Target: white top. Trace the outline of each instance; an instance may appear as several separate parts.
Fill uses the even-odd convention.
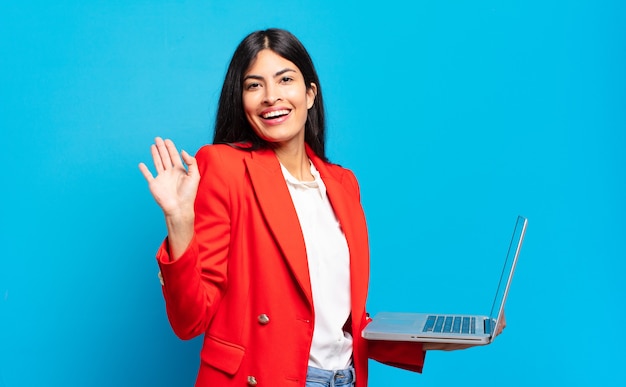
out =
[[[327,196],[325,186],[314,166],[310,163],[314,181],[302,182],[293,177],[281,163],[281,167],[295,207],[305,241],[315,316],[313,338],[308,365],[328,370],[344,369],[351,365],[353,337],[342,329],[349,316],[351,307],[350,292],[350,260],[347,242]]]

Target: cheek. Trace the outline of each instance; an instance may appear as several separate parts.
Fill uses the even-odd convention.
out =
[[[243,97],[242,100],[243,107],[244,111],[247,116],[254,115],[256,110],[256,104],[253,96],[248,95]]]
[[[242,96],[242,102],[244,110],[247,111],[249,110],[250,102],[251,98],[250,97],[248,94],[244,93]]]
[[[308,97],[307,99],[306,89],[298,89],[296,90],[291,90],[289,97],[288,96],[289,100],[299,107],[303,107],[308,109]]]

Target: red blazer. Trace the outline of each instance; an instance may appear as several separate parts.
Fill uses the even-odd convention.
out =
[[[170,261],[166,239],[157,255],[164,283],[163,289],[168,317],[174,331],[182,340],[204,334],[200,368],[196,386],[241,386],[245,385],[274,386],[304,386],[305,382],[315,315],[310,285],[305,245],[295,210],[277,158],[272,150],[242,151],[226,145],[203,146],[196,156],[201,176],[196,202],[195,235],[185,253],[176,261]],[[339,166],[323,162],[307,146],[307,153],[323,179],[329,199],[345,234],[350,253],[351,317],[346,329],[352,333],[356,386],[367,387],[367,356],[386,363],[421,372],[424,354],[420,344],[380,343],[369,344],[360,335],[368,321],[365,310],[369,276],[369,254],[367,230],[357,181],[353,173]]]

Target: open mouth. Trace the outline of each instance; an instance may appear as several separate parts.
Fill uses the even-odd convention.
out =
[[[285,109],[281,110],[271,111],[263,114],[260,116],[264,119],[275,119],[283,117],[289,114],[291,110]]]

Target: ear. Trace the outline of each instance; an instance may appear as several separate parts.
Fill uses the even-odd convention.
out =
[[[311,83],[309,88],[307,88],[307,93],[306,91],[307,97],[307,109],[309,109],[313,107],[314,103],[317,93],[317,87],[315,83]]]

